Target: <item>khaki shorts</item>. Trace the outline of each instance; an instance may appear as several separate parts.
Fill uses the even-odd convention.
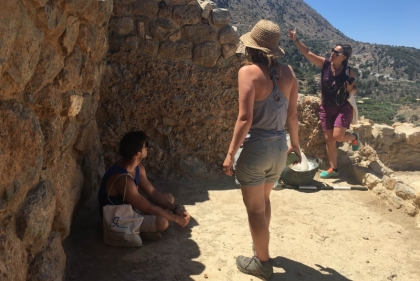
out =
[[[156,216],[152,215],[143,215],[144,218],[142,223],[140,227],[140,232],[156,232]]]
[[[278,181],[286,163],[287,155],[287,144],[286,139],[279,139],[281,140],[267,141],[253,141],[248,143],[244,143],[243,148],[237,160],[235,167],[235,173],[236,183],[242,186],[252,186],[259,185],[263,183],[274,183]]]

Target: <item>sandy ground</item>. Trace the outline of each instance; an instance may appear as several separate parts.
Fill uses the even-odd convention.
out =
[[[372,191],[333,191],[329,190],[305,191],[285,188],[273,191],[271,196],[272,210],[270,253],[274,261],[274,275],[270,280],[399,280],[403,281],[420,280],[420,230],[416,229],[416,220],[386,205]],[[173,193],[179,202],[184,204],[192,217],[190,225],[184,229],[172,223],[159,242],[146,242],[143,248],[114,248],[102,244],[102,232],[96,202],[85,204],[75,216],[71,233],[64,243],[67,260],[66,280],[136,281],[145,280],[257,280],[238,271],[234,259],[238,255],[251,255],[251,239],[240,191],[230,177],[222,176],[216,181],[184,181],[168,183],[155,183],[156,187]],[[330,180],[329,184],[350,185],[347,181],[337,182]]]

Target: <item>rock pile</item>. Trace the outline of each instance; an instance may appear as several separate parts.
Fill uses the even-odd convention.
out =
[[[379,195],[392,206],[397,209],[401,209],[410,216],[414,216],[419,213],[420,201],[420,189],[415,186],[410,182],[405,182],[397,177],[395,171],[420,171],[420,161],[418,161],[420,150],[420,128],[407,124],[396,123],[392,126],[382,125],[376,124],[370,120],[361,118],[360,123],[353,128],[358,131],[365,146],[361,149],[356,157],[351,156],[347,159],[353,158],[352,172],[356,180],[369,188]]]

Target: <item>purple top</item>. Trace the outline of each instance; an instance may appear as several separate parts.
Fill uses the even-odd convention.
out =
[[[347,79],[346,71],[346,67],[343,67],[343,69],[336,77],[332,73],[330,60],[325,59],[322,70],[321,75],[321,79],[322,83],[321,87],[322,95],[322,105],[336,105],[335,97],[337,92],[343,85]],[[343,105],[348,103],[347,98]]]

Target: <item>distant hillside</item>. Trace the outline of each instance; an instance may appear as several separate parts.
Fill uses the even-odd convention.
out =
[[[218,7],[229,9],[232,15],[232,25],[237,27],[240,34],[249,31],[256,22],[263,18],[278,22],[282,29],[282,40],[280,44],[286,51],[284,62],[292,65],[300,82],[300,93],[315,94],[319,88],[319,69],[311,65],[297,50],[287,37],[288,28],[297,27],[299,38],[316,54],[329,56],[330,49],[337,43],[341,42],[350,44],[353,48],[353,55],[350,62],[357,74],[357,82],[360,89],[357,96],[360,103],[361,114],[377,122],[390,124],[396,120],[396,115],[400,105],[405,105],[413,108],[420,107],[420,49],[365,43],[353,40],[342,33],[302,0],[214,0]]]
[[[221,0],[216,2],[218,6],[227,8],[231,11],[233,19],[232,24],[238,27],[241,34],[250,30],[255,23],[260,19],[269,19],[279,23],[284,31],[282,35],[286,34],[287,27],[297,27],[304,35],[310,35],[311,39],[320,39],[332,41],[347,41],[351,40],[334,27],[314,10],[304,2],[300,0]]]

